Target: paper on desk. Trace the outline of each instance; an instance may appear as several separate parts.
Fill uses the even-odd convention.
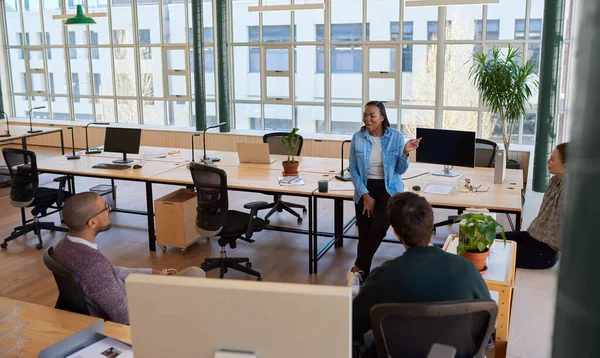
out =
[[[77,352],[66,357],[67,358],[116,358],[133,358],[133,351],[132,347],[112,338],[107,337]]]
[[[331,191],[350,191],[354,190],[354,187],[351,181],[339,181],[333,180],[328,183],[328,190]]]
[[[278,177],[278,179],[279,185],[284,186],[290,186],[305,185],[305,181],[304,183],[302,176],[289,176],[287,177]]]
[[[429,184],[425,190],[424,189],[424,193],[435,194],[447,195],[451,192],[454,187],[453,185],[435,184]]]

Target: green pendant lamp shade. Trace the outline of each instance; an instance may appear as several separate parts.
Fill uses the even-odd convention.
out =
[[[65,24],[70,25],[87,25],[96,24],[95,20],[92,18],[85,16],[83,12],[82,5],[77,5],[77,13],[75,17],[70,18],[65,21]]]

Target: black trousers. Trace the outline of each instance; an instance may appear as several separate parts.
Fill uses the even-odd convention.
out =
[[[384,180],[379,180],[369,179],[367,183],[367,187],[369,194],[375,201],[375,205],[372,217],[362,213],[364,208],[363,199],[361,198],[358,204],[355,204],[356,216],[358,228],[359,238],[357,258],[354,265],[364,272],[363,279],[366,279],[369,274],[373,258],[382,241],[385,237],[390,224],[387,218],[386,211],[387,202],[390,197],[386,190]]]
[[[559,253],[546,244],[535,239],[525,231],[514,231],[505,233],[507,240],[515,241],[517,244],[516,267],[528,269],[545,269],[553,267],[557,262],[559,258]],[[501,239],[499,234],[497,238]]]

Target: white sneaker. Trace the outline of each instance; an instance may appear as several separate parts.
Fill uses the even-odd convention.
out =
[[[362,271],[355,272],[349,271],[347,273],[347,286],[352,288],[352,294],[353,298],[357,296],[359,292],[360,288],[360,285],[362,281],[362,275],[365,273]]]

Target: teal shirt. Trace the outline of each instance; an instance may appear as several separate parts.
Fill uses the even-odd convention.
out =
[[[364,333],[371,330],[370,317],[370,310],[374,305],[383,303],[420,302],[435,302],[461,300],[487,300],[491,299],[489,291],[481,275],[470,261],[458,255],[447,253],[435,246],[410,248],[401,256],[386,262],[381,266],[372,271],[368,278],[362,286],[359,293],[353,302],[353,334],[355,339],[360,339]]]

